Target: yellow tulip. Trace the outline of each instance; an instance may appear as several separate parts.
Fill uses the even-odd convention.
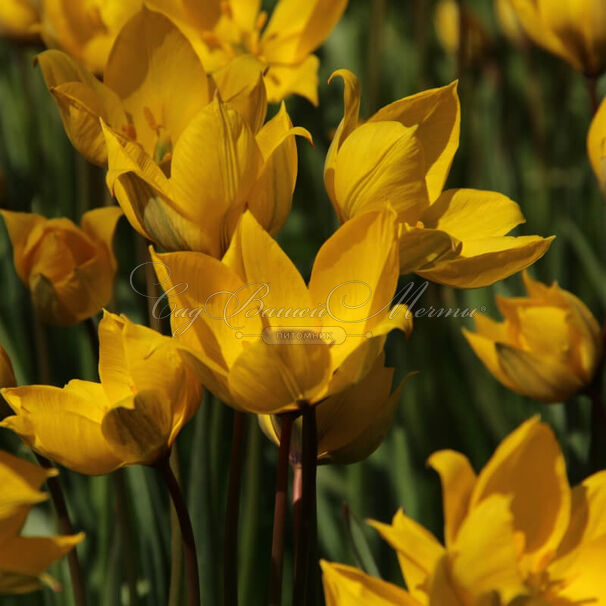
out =
[[[204,385],[226,403],[238,409],[257,413],[276,414],[315,404],[357,383],[370,371],[381,351],[388,332],[396,327],[410,332],[412,321],[402,305],[390,310],[397,283],[398,264],[394,214],[387,211],[366,214],[342,227],[326,242],[317,255],[308,287],[290,260],[248,210],[240,220],[230,247],[221,261],[200,253],[179,252],[153,256],[156,272],[166,294],[166,313],[171,312],[172,332],[184,346],[183,354],[198,372]]]
[[[510,0],[520,22],[532,40],[550,52],[566,60],[576,69],[589,77],[597,77],[606,70],[606,4],[601,0]]]
[[[36,39],[39,35],[40,12],[37,0],[3,0],[0,4],[0,36],[18,39]]]
[[[318,441],[317,453],[319,463],[329,463],[348,464],[360,461],[371,455],[380,445],[393,421],[404,385],[410,375],[406,376],[392,394],[391,391],[394,369],[384,366],[385,358],[383,351],[377,358],[373,366],[366,376],[340,393],[331,396],[318,404],[316,410],[317,437]],[[269,439],[279,446],[281,421],[277,415],[259,415],[260,426]],[[291,444],[291,460],[297,445],[301,444],[301,420],[297,419],[293,428],[297,433]]]
[[[297,173],[296,134],[312,139],[306,129],[294,128],[284,107],[255,134],[239,112],[215,97],[190,123],[175,146],[168,177],[138,144],[124,140],[114,131],[104,128],[109,157],[108,186],[118,200],[131,224],[138,232],[168,251],[191,250],[203,252],[215,257],[221,257],[227,249],[240,216],[248,208],[273,236],[280,230],[289,214]]]
[[[45,572],[45,569],[68,552],[84,539],[84,533],[70,536],[40,537],[23,537],[19,535],[31,507],[45,500],[47,496],[39,490],[43,482],[49,477],[57,475],[56,469],[45,469],[0,450],[0,484],[3,488],[0,492],[0,594],[23,594],[40,589],[43,584],[57,585]]]
[[[524,281],[529,297],[512,299],[497,297],[497,304],[505,319],[504,323],[497,323],[482,314],[474,315],[477,333],[463,330],[465,336],[477,355],[495,377],[504,385],[512,390],[537,400],[550,403],[564,401],[588,386],[592,381],[603,355],[603,339],[599,325],[585,305],[576,297],[555,284],[548,286],[534,280],[524,273]]]
[[[325,186],[341,223],[366,212],[390,206],[395,210],[402,228],[400,234],[400,270],[402,274],[413,272],[429,280],[459,288],[472,288],[489,285],[531,265],[547,251],[553,238],[530,236],[513,237],[505,235],[525,220],[517,204],[499,193],[467,189],[443,190],[459,140],[460,112],[456,83],[399,100],[381,109],[363,124],[359,121],[360,85],[355,75],[345,69],[332,74],[343,78],[345,85],[345,111],[325,160]]]
[[[34,307],[42,320],[59,325],[73,325],[99,312],[112,296],[113,282],[117,267],[112,248],[112,239],[116,224],[122,213],[118,207],[107,207],[90,211],[84,214],[79,228],[67,218],[47,219],[37,214],[0,211],[4,219],[13,248],[14,263],[18,276],[30,290]]]
[[[48,47],[61,49],[80,61],[91,71],[98,74],[103,74],[114,39],[124,24],[142,8],[143,0],[40,0],[42,4],[42,36]]]
[[[10,359],[5,349],[0,345],[0,388],[7,387],[13,387],[17,384],[12,364]]]
[[[364,597],[363,604],[370,606],[393,606],[404,604],[419,606],[475,606],[479,604],[551,605],[591,603],[601,604],[606,598],[601,570],[606,551],[606,525],[601,514],[606,498],[606,472],[598,472],[571,490],[567,478],[564,458],[551,429],[534,417],[522,425],[503,441],[482,471],[477,476],[465,455],[452,451],[440,451],[430,456],[429,463],[439,474],[442,482],[445,529],[445,545],[441,544],[431,533],[400,511],[395,516],[391,525],[370,522],[396,551],[408,591],[371,577],[353,568],[323,562],[325,591],[328,606],[354,606],[354,597]]]
[[[606,99],[601,104],[592,122],[588,135],[587,144],[589,156],[592,166],[597,177],[602,191],[606,193]]]
[[[173,340],[145,327],[133,323],[124,317],[106,312],[99,326],[100,352],[99,372],[101,383],[73,379],[63,388],[39,385],[5,389],[0,391],[16,415],[4,419],[0,424],[18,434],[35,451],[77,472],[91,475],[104,474],[123,466],[137,464],[151,465],[168,453],[181,428],[190,420],[200,404],[201,388],[199,382],[181,359]]]
[[[186,39],[171,22],[161,15],[143,10],[130,20],[117,36],[105,70],[103,83],[94,77],[82,64],[63,52],[52,50],[41,53],[38,58],[46,84],[59,108],[66,132],[76,149],[94,164],[103,165],[107,163],[107,152],[100,119],[115,131],[116,135],[127,141],[137,141],[146,153],[162,162],[168,157],[182,132],[196,114],[209,103],[210,96],[208,80],[200,62]]]
[[[278,0],[269,21],[266,11],[261,11],[261,0],[207,0],[201,3],[190,0],[147,0],[150,6],[166,14],[187,34],[208,72],[213,74],[224,66],[235,56],[245,53],[257,57],[265,69],[265,84],[270,102],[278,102],[291,94],[297,94],[305,97],[317,106],[318,100],[317,89],[319,60],[313,53],[326,39],[345,11],[347,0]]]

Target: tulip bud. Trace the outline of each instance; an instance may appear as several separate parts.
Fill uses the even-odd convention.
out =
[[[591,163],[599,183],[602,191],[606,193],[606,99],[601,104],[594,118],[589,131],[587,141],[587,147]]]
[[[37,214],[1,211],[12,243],[15,267],[20,279],[30,290],[35,310],[43,321],[60,325],[73,325],[97,313],[111,298],[116,265],[111,245],[116,223],[122,213],[118,207],[107,207],[89,211],[83,216],[81,229],[65,218],[52,219],[48,220]]]
[[[348,389],[325,400],[317,405],[318,459],[319,463],[334,463],[347,464],[360,461],[371,455],[383,441],[394,418],[404,385],[412,373],[406,376],[392,394],[391,390],[394,368],[384,367],[385,355],[381,353],[370,372],[359,382]],[[280,424],[279,417],[275,415],[259,415],[260,426],[269,439],[279,445],[280,439]],[[293,427],[293,434],[291,440],[291,460],[300,460],[302,422],[298,418]]]
[[[497,304],[505,319],[504,323],[497,323],[480,314],[475,316],[477,333],[462,331],[477,355],[497,379],[508,388],[539,401],[550,403],[566,400],[590,385],[600,364],[603,354],[603,343],[600,327],[588,309],[577,297],[562,289],[555,283],[549,286],[536,281],[525,273],[524,280],[528,296],[524,298],[497,298]]]

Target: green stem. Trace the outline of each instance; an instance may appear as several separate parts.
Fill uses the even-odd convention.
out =
[[[170,511],[171,539],[171,563],[168,606],[178,606],[180,602],[181,586],[183,562],[183,551],[181,535],[178,530],[180,524],[176,509],[171,502]],[[170,466],[177,482],[180,484],[179,460],[176,442],[173,446],[169,459]]]
[[[224,605],[229,606],[238,606],[238,551],[237,546],[241,485],[244,456],[246,417],[245,413],[238,411],[234,411],[232,440],[229,475],[227,493],[224,539]]]
[[[315,407],[307,405],[303,408],[302,423],[302,484],[301,517],[298,535],[295,540],[296,544],[295,563],[292,606],[314,606],[316,593],[313,583],[315,575],[312,569],[316,564],[312,561],[315,551],[317,529],[316,514],[316,482],[317,460],[317,435],[316,412]]]
[[[66,503],[62,488],[58,477],[51,477],[46,480],[50,495],[57,515],[60,532],[65,535],[74,535],[74,530],[70,520]],[[74,599],[76,606],[86,606],[87,602],[85,584],[75,547],[67,555]],[[51,469],[54,465],[45,457],[35,453],[37,459],[41,466],[47,469]]]
[[[270,576],[269,606],[280,606],[282,595],[282,584],[285,528],[287,505],[288,483],[289,457],[293,422],[296,417],[297,413],[285,413],[281,418],[280,440],[274,506],[273,529]]]
[[[586,80],[587,87],[590,104],[591,111],[591,115],[594,116],[597,112],[599,108],[600,104],[597,85],[597,77],[587,77]]]
[[[163,477],[177,514],[180,525],[186,568],[188,587],[188,606],[200,606],[200,587],[198,573],[197,557],[193,529],[185,500],[178,482],[171,468],[169,457],[165,457],[157,462],[155,466]]]

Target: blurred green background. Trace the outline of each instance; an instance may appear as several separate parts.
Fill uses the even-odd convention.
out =
[[[602,322],[606,306],[606,209],[586,155],[585,141],[592,114],[584,79],[562,62],[533,47],[515,49],[501,34],[491,1],[466,2],[486,31],[486,46],[481,56],[466,62],[461,76],[462,136],[448,186],[497,190],[520,203],[527,220],[520,233],[558,236],[547,256],[532,268],[535,278],[556,281],[579,296]],[[406,385],[396,421],[383,445],[366,461],[358,465],[321,467],[318,478],[320,556],[356,565],[343,518],[344,502],[357,517],[389,521],[398,507],[442,537],[441,491],[436,475],[426,467],[426,458],[437,449],[454,448],[467,454],[477,469],[484,464],[500,440],[525,419],[537,413],[554,427],[566,455],[571,483],[594,471],[589,460],[590,404],[583,396],[564,404],[539,406],[502,388],[475,357],[460,333],[468,319],[418,319],[410,341],[394,335],[388,343],[388,362],[396,368],[396,380],[413,370],[422,371]],[[293,122],[311,130],[316,146],[299,143],[300,169],[292,214],[278,240],[307,276],[316,251],[337,225],[323,186],[322,172],[325,153],[342,113],[342,87],[325,83],[333,70],[346,66],[362,79],[364,116],[384,104],[426,88],[447,84],[458,76],[457,59],[441,49],[434,28],[434,3],[426,0],[352,0],[344,18],[321,50],[320,105],[316,108],[300,98],[287,100]],[[103,175],[75,154],[64,133],[58,112],[31,60],[38,49],[0,42],[0,207],[80,220],[83,211],[104,201]],[[127,575],[136,576],[141,605],[166,604],[169,580],[170,540],[167,498],[152,469],[130,468],[123,474],[129,496],[130,538],[120,523],[115,504],[115,480],[110,477],[87,478],[63,469],[61,474],[75,527],[87,531],[87,540],[79,547],[89,586],[91,605],[128,604]],[[231,411],[207,395],[203,407],[178,440],[181,473],[197,537],[204,604],[220,604],[223,514],[231,434]],[[0,342],[10,354],[21,384],[40,381],[39,347],[47,341],[52,384],[61,385],[73,378],[97,379],[93,353],[83,326],[34,330],[29,296],[14,272],[10,241],[0,225]],[[240,603],[252,606],[266,603],[277,449],[266,440],[251,417],[240,522]],[[120,264],[113,309],[143,323],[146,319],[146,300],[132,291],[128,279],[141,250],[134,233],[123,219],[114,240]],[[520,275],[488,288],[462,292],[431,285],[423,298],[427,304],[482,308],[497,318],[493,296],[523,294]],[[63,562],[50,570],[66,587],[61,594],[46,590],[28,596],[0,597],[0,605],[71,605],[67,567]],[[382,577],[401,583],[395,554],[365,525],[362,529]],[[26,527],[26,534],[54,532],[53,509],[47,504],[34,508]],[[9,431],[0,431],[0,446],[31,459],[31,455]],[[290,556],[287,552],[285,588],[289,587]]]

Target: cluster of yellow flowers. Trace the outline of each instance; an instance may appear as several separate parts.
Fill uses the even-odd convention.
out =
[[[181,429],[199,409],[203,386],[240,413],[254,413],[268,436],[280,445],[291,420],[303,414],[300,460],[306,465],[306,435],[311,431],[313,460],[351,463],[365,458],[379,446],[392,422],[404,383],[391,392],[393,369],[385,366],[384,348],[388,332],[412,333],[412,316],[404,305],[393,305],[400,275],[415,273],[424,279],[455,288],[484,287],[526,269],[547,252],[553,237],[510,235],[525,219],[517,203],[497,192],[444,188],[459,143],[460,107],[456,83],[394,101],[363,121],[360,116],[361,85],[348,69],[332,74],[344,82],[344,111],[324,163],[324,184],[341,225],[318,251],[308,283],[273,238],[288,219],[297,177],[297,135],[311,142],[309,131],[291,122],[283,98],[296,93],[317,104],[318,60],[312,53],[326,39],[346,8],[347,0],[280,0],[270,18],[255,0],[132,0],[2,0],[0,31],[11,36],[40,36],[50,48],[36,58],[73,146],[90,162],[104,168],[108,189],[119,204],[86,212],[79,227],[66,218],[49,219],[29,213],[1,211],[13,246],[16,273],[29,290],[40,321],[68,326],[93,317],[110,303],[117,266],[111,245],[121,214],[150,244],[151,259],[171,312],[171,337],[104,310],[99,326],[99,382],[72,380],[63,388],[41,385],[15,387],[3,352],[2,395],[12,410],[0,425],[15,432],[36,452],[82,474],[105,474],[125,465],[158,465],[165,461]],[[596,474],[571,491],[562,454],[549,428],[532,418],[509,436],[477,477],[462,454],[438,451],[429,461],[441,476],[444,492],[445,546],[400,511],[391,525],[373,524],[397,552],[409,592],[345,566],[323,563],[325,591],[329,606],[418,604],[445,605],[606,603],[599,563],[606,554],[606,532],[600,509],[606,496],[606,475]],[[504,324],[477,315],[477,333],[465,332],[468,342],[496,378],[511,389],[545,403],[565,400],[591,386],[604,359],[600,326],[582,302],[565,290],[536,282],[525,272],[526,298],[498,300]],[[509,0],[522,25],[535,40],[592,78],[606,69],[606,5],[597,1]],[[0,498],[0,550],[37,551],[36,562],[15,568],[0,554],[0,592],[38,588],[45,567],[83,538],[23,539],[17,535],[29,507],[43,498],[37,488],[50,473],[0,453],[0,470],[12,488]],[[589,132],[589,153],[595,171],[606,189],[606,101]],[[282,104],[268,121],[268,103]]]

